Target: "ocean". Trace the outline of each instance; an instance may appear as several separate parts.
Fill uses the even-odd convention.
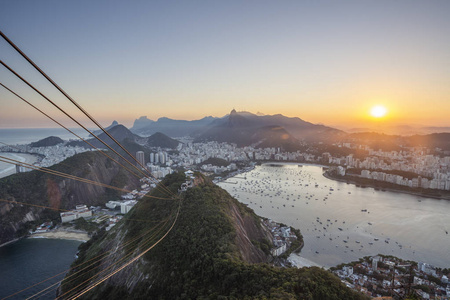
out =
[[[321,266],[330,267],[345,262],[355,261],[362,257],[380,254],[393,255],[403,259],[429,263],[438,267],[450,267],[450,201],[433,199],[407,194],[365,188],[328,179],[322,176],[322,166],[310,165],[284,164],[276,166],[266,164],[218,184],[241,202],[246,204],[259,215],[300,229],[305,241],[305,245],[301,252],[300,256]]]
[[[0,247],[0,300],[29,287],[32,287],[7,299],[24,299],[33,295],[63,279],[66,272],[74,260],[77,249],[81,242],[69,240],[49,239],[25,239]],[[48,293],[38,299],[55,299],[57,284],[53,287],[48,289]],[[42,281],[61,273],[61,275],[55,277],[41,284],[36,284]]]
[[[6,129],[0,129],[0,142],[10,145],[23,144],[28,144],[32,142],[35,142],[50,136],[55,136],[59,137],[64,140],[77,139],[76,137],[69,132],[63,128],[10,128]],[[80,128],[70,128],[73,132],[82,137],[86,139],[89,135],[84,129]],[[4,146],[1,143],[0,146]]]
[[[0,147],[7,145],[29,144],[30,143],[35,142],[50,136],[57,136],[64,140],[77,139],[76,137],[63,128],[18,128],[16,129],[0,129]],[[1,153],[0,155],[5,156],[31,164],[32,164],[37,160],[35,156],[28,154],[21,154]],[[0,162],[0,178],[8,176],[15,173],[15,166],[4,162]],[[86,139],[89,135],[84,129],[76,128],[71,130],[80,136]]]

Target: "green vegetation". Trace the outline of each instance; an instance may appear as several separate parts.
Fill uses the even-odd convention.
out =
[[[73,221],[75,228],[75,229],[82,230],[87,231],[85,232],[91,233],[98,229],[99,225],[99,224],[91,222],[86,221],[84,218],[80,218]]]
[[[224,159],[211,157],[212,158],[209,158],[200,164],[201,165],[205,165],[210,164],[216,166],[222,167],[227,167],[230,163]]]
[[[38,141],[30,144],[30,147],[47,147],[56,145],[64,142],[61,138],[53,136],[52,136],[45,138]]]
[[[271,298],[290,299],[366,299],[365,297],[345,287],[338,278],[328,272],[318,268],[280,268],[265,264],[250,264],[244,261],[237,242],[236,220],[230,211],[238,211],[243,220],[259,220],[252,210],[241,204],[222,189],[208,182],[204,182],[184,193],[179,218],[171,233],[159,244],[144,255],[141,262],[129,267],[133,269],[118,275],[113,284],[104,283],[85,295],[89,299],[267,299]],[[156,221],[165,219],[177,209],[176,201],[157,199],[147,199],[139,202],[127,218],[97,242],[80,248],[82,258],[86,260],[115,247],[113,236],[122,236],[126,234],[124,242],[131,242],[123,253],[136,254],[145,249],[144,239],[134,240],[155,226],[153,222],[135,222],[134,220]],[[184,180],[184,174],[178,173],[167,176],[163,183],[175,191]],[[266,251],[269,245],[266,239],[258,239],[251,241]],[[81,282],[96,270],[92,269],[86,276],[80,277],[77,281]],[[152,196],[162,195],[160,191],[153,191]],[[131,282],[134,286],[131,292],[127,287]],[[69,289],[73,284],[63,286],[63,290]],[[135,282],[129,274],[134,274]],[[114,263],[114,259],[105,264]],[[82,263],[81,259],[74,264]],[[203,177],[198,181],[206,181]]]
[[[179,143],[177,140],[175,140],[164,134],[159,132],[156,132],[148,138],[147,142],[147,146],[152,147],[171,148],[173,149],[177,147]]]
[[[60,209],[71,210],[78,204],[95,205],[101,205],[111,198],[117,198],[118,194],[116,191],[36,171],[16,174],[0,179],[0,199],[20,202],[26,204],[0,202],[0,244],[25,235],[38,224],[47,221],[60,222]],[[60,163],[49,168],[50,169],[84,178],[90,179],[119,187],[127,185],[135,185],[137,181],[124,171],[116,164],[97,152],[85,152],[71,157]],[[30,222],[24,217],[28,215],[28,219],[33,218],[37,220]],[[9,212],[6,207],[10,208]]]

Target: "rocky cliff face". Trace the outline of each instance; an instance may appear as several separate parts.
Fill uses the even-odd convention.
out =
[[[36,171],[12,175],[0,180],[0,199],[18,202],[0,202],[0,244],[13,240],[27,234],[28,230],[36,223],[47,220],[58,219],[60,211],[73,209],[77,204],[96,205],[101,205],[117,197],[117,192],[106,188]],[[138,179],[130,175],[119,166],[102,155],[95,152],[86,152],[72,157],[51,168],[55,170],[94,181],[122,188],[126,187],[133,188],[138,185]]]
[[[340,283],[338,278],[317,268],[300,270],[293,268],[282,269],[265,263],[271,259],[268,249],[260,246],[266,243],[271,236],[263,227],[260,218],[250,209],[231,197],[227,192],[205,180],[196,180],[197,186],[182,194],[180,200],[149,199],[140,201],[126,217],[108,233],[101,233],[80,248],[80,256],[63,282],[60,294],[63,298],[81,295],[87,299],[207,299],[263,299],[272,298],[295,299],[363,299]],[[175,190],[184,179],[181,174],[173,174],[165,179],[165,185]],[[173,228],[164,239],[160,240],[170,227],[176,216],[177,220]],[[84,294],[82,290],[92,288]],[[180,213],[176,214],[180,206]]]

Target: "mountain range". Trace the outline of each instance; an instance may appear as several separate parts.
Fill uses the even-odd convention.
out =
[[[157,147],[164,148],[176,148],[180,142],[169,137],[162,133],[158,132],[148,137],[142,137],[133,133],[123,125],[119,124],[112,127],[108,127],[107,132],[116,140],[123,145],[126,149],[132,153],[138,151],[142,151],[146,152],[149,148]],[[101,132],[97,137],[117,151],[122,151],[118,145],[105,133]],[[95,138],[91,138],[86,141],[98,148],[106,148],[105,145]],[[72,141],[67,144],[73,146],[78,146],[87,148],[91,147],[82,141]]]
[[[135,121],[131,131],[139,135],[152,134],[158,131],[172,137],[189,136],[193,138],[195,142],[213,141],[234,143],[240,146],[273,147],[282,147],[285,151],[298,150],[302,142],[323,143],[327,144],[339,142],[345,142],[364,143],[370,145],[375,149],[397,149],[401,146],[414,147],[437,147],[450,152],[450,134],[444,131],[450,128],[444,127],[423,128],[427,131],[441,130],[445,132],[419,135],[410,135],[405,136],[381,134],[368,131],[362,128],[348,132],[343,131],[335,128],[308,122],[296,117],[292,118],[284,116],[280,114],[272,115],[255,114],[248,112],[238,112],[233,109],[230,113],[221,118],[211,117],[206,117],[199,120],[190,121],[161,118],[156,121],[150,120],[146,117],[141,117]],[[413,127],[402,126],[401,129],[406,130],[411,134]]]
[[[340,130],[322,125],[313,124],[305,121],[299,118],[292,118],[286,117],[280,114],[274,115],[260,115],[247,112],[239,112],[232,110],[229,114],[221,118],[208,117],[198,120],[191,121],[181,120],[175,120],[167,118],[160,118],[156,122],[148,119],[147,117],[141,117],[135,121],[133,126],[130,130],[134,133],[142,135],[160,132],[172,137],[189,136],[193,137],[195,141],[213,141],[235,143],[240,146],[255,145],[261,147],[282,147],[288,149],[293,149],[301,140],[316,141],[327,140],[345,134]]]
[[[148,136],[153,134],[159,132],[163,133],[171,137],[180,137],[187,136],[191,135],[196,132],[201,131],[218,118],[210,117],[205,117],[199,120],[188,121],[184,120],[176,120],[164,117],[160,118],[156,121],[151,120],[146,117],[147,116],[143,116],[135,120],[133,125],[130,129],[132,132],[143,136]]]

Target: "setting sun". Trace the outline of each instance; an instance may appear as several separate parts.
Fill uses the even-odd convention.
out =
[[[386,115],[387,111],[387,110],[384,106],[378,105],[371,108],[370,113],[373,117],[378,118],[384,117]]]

